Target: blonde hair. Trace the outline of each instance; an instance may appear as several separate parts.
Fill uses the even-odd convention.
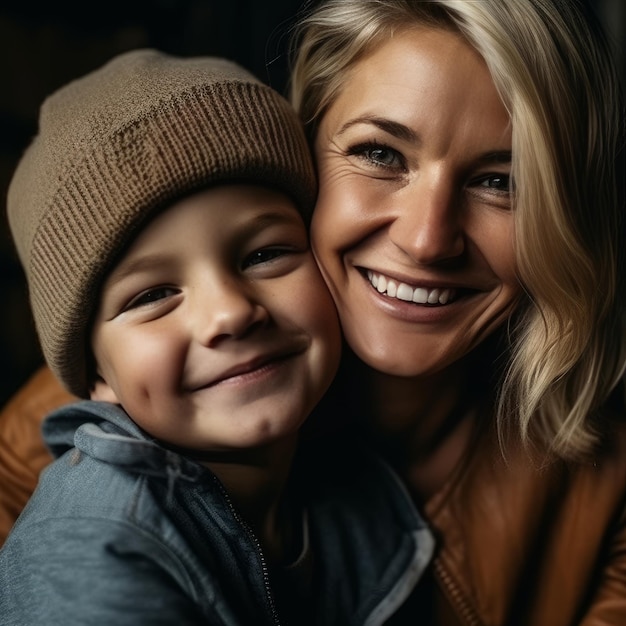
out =
[[[601,409],[623,375],[626,362],[624,248],[624,115],[618,79],[604,35],[593,16],[574,0],[329,0],[302,18],[295,30],[290,98],[306,123],[311,139],[329,106],[334,102],[354,64],[395,32],[419,25],[443,28],[460,33],[483,57],[512,120],[514,201],[518,273],[528,295],[509,323],[510,357],[498,394],[497,417],[501,430],[517,423],[524,442],[538,441],[563,458],[575,458],[590,452],[599,439]]]

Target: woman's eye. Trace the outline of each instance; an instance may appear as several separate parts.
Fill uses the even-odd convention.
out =
[[[393,151],[388,149],[382,148],[374,148],[366,152],[367,157],[372,161],[379,164],[387,166],[393,166],[398,164],[399,160],[397,154]]]
[[[498,174],[496,175],[491,175],[483,178],[478,181],[478,186],[482,188],[487,188],[487,189],[509,194],[511,191],[511,180],[509,175],[505,174]]]
[[[287,254],[288,250],[281,248],[263,248],[265,249],[256,250],[245,258],[243,265],[244,269],[248,267],[270,262],[279,257]]]
[[[368,143],[356,145],[349,150],[349,154],[357,156],[378,167],[391,168],[395,169],[404,168],[405,164],[402,155],[392,148],[377,144]]]
[[[157,287],[145,291],[130,301],[130,303],[124,308],[127,310],[153,304],[158,301],[172,296],[178,293],[178,290],[171,287]]]

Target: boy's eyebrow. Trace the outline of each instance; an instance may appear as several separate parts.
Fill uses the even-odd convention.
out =
[[[170,261],[166,253],[160,253],[156,252],[140,256],[130,261],[122,261],[111,272],[106,281],[109,286],[117,283],[131,275],[144,271],[152,270],[161,265],[168,265]],[[267,227],[282,223],[289,224],[294,223],[292,216],[286,214],[285,212],[269,210],[248,220],[246,224],[242,226],[237,235],[244,238],[262,230]],[[298,212],[294,207],[294,212]]]
[[[109,275],[106,281],[109,286],[115,284],[132,275],[139,272],[153,269],[161,264],[162,265],[169,263],[167,256],[157,253],[141,256],[128,262],[122,261]]]
[[[248,227],[249,231],[254,231],[264,227],[282,223],[293,223],[293,216],[291,213],[287,214],[283,211],[268,210],[260,214],[249,220],[250,223]],[[298,213],[297,209],[294,207],[294,212]]]

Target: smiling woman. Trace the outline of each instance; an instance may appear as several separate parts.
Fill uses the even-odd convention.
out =
[[[362,431],[390,459],[435,530],[439,543],[430,584],[425,579],[395,618],[400,623],[531,625],[618,624],[626,620],[626,583],[621,549],[626,529],[613,523],[623,519],[626,449],[621,382],[626,360],[624,242],[623,111],[617,78],[603,33],[582,3],[556,0],[327,0],[304,16],[295,34],[291,97],[306,124],[318,166],[320,189],[312,223],[312,247],[337,306],[348,347],[336,389],[352,419],[348,437]]]
[[[317,129],[314,143],[320,178],[320,191],[312,225],[315,254],[338,307],[346,337],[354,352],[371,366],[394,375],[409,377],[439,374],[478,345],[509,316],[521,292],[517,276],[512,240],[513,220],[509,190],[511,142],[511,122],[481,57],[458,35],[449,31],[420,28],[399,33],[353,66],[336,99],[330,104]]]

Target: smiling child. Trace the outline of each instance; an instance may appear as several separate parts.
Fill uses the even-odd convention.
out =
[[[70,392],[85,399],[52,413],[44,424],[45,440],[56,457],[0,551],[0,617],[3,624],[199,624],[224,625],[381,623],[393,609],[386,596],[400,600],[410,593],[432,554],[432,539],[394,477],[380,461],[354,450],[334,452],[333,442],[324,442],[323,465],[312,441],[308,451],[299,452],[299,430],[332,381],[340,356],[341,337],[335,308],[309,249],[307,226],[316,193],[314,169],[300,122],[286,100],[229,61],[212,58],[177,59],[151,49],[124,54],[52,95],[42,106],[39,134],[25,154],[12,181],[8,206],[11,229],[27,276],[35,321],[47,363]],[[312,462],[319,464],[311,480],[306,479]],[[294,458],[304,470],[291,472]]]

